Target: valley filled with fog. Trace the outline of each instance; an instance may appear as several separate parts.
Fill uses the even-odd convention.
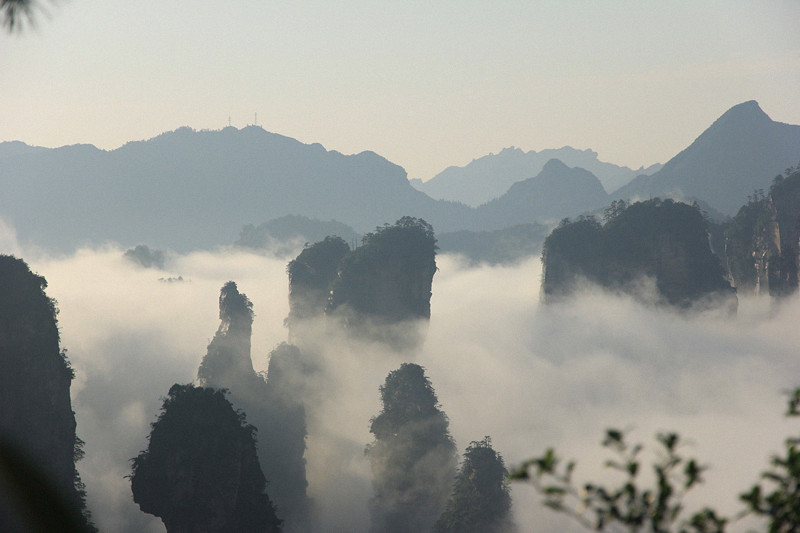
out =
[[[754,484],[786,436],[797,433],[797,424],[783,418],[785,392],[797,385],[800,304],[795,297],[779,304],[764,298],[740,298],[738,318],[712,313],[687,316],[591,288],[564,304],[540,306],[541,260],[535,257],[507,266],[469,266],[457,256],[439,254],[432,288],[431,317],[424,344],[417,352],[396,353],[382,344],[345,338],[320,326],[319,346],[325,359],[314,398],[308,403],[308,491],[323,531],[365,531],[369,528],[370,469],[363,450],[372,439],[368,423],[380,410],[378,389],[387,373],[407,361],[422,364],[450,421],[450,431],[459,450],[487,435],[510,468],[554,445],[561,457],[578,459],[577,479],[604,479],[610,475],[602,466],[609,454],[599,444],[605,428],[629,429],[631,440],[653,448],[655,433],[674,429],[687,439],[682,452],[710,466],[705,483],[690,495],[686,507],[709,505],[730,516],[739,510],[738,495]],[[35,250],[21,250],[10,227],[4,227],[2,246],[26,258],[33,271],[48,278],[48,295],[58,300],[61,340],[77,375],[70,391],[86,458],[78,464],[88,495],[88,506],[100,531],[164,531],[161,521],[140,511],[130,496],[130,460],[146,447],[150,427],[171,384],[195,381],[198,366],[219,323],[217,304],[220,286],[233,279],[254,305],[252,356],[255,371],[266,371],[269,351],[288,338],[283,321],[289,312],[286,264],[291,258],[230,248],[168,256],[163,269],[144,268],[125,258],[124,249],[115,245],[80,249],[73,254],[54,256]],[[579,529],[540,505],[538,495],[522,482],[512,484],[514,519],[521,531]]]

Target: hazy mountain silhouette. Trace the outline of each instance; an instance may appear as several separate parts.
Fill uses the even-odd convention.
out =
[[[461,202],[468,205],[477,206],[500,196],[508,190],[515,182],[536,176],[550,159],[558,159],[570,167],[579,167],[587,170],[597,176],[607,191],[615,190],[642,174],[651,174],[662,167],[658,164],[636,170],[600,161],[597,153],[591,150],[580,150],[567,146],[557,149],[548,149],[537,152],[532,150],[527,152],[515,147],[506,148],[497,154],[490,154],[474,160],[463,167],[451,166],[427,181],[411,180],[413,186],[434,198]]]
[[[290,214],[298,214],[341,221],[364,233],[386,220],[408,215],[421,216],[440,227],[469,220],[469,208],[457,204],[438,202],[411,187],[403,169],[371,151],[347,156],[315,144],[309,145],[253,126],[240,129],[229,127],[219,131],[196,131],[184,127],[146,141],[131,142],[111,152],[84,145],[32,151],[16,145],[8,149],[17,153],[0,159],[0,215],[15,226],[20,238],[59,250],[69,249],[86,242],[118,241],[125,245],[142,243],[181,250],[208,247],[233,241],[243,226]]]
[[[517,182],[502,196],[477,208],[476,213],[482,227],[489,229],[499,229],[510,225],[556,220],[598,208],[608,203],[609,197],[597,177],[582,168],[570,168],[557,159],[550,159],[536,177]]]
[[[651,176],[640,176],[629,184],[612,193],[613,198],[644,198],[660,196],[669,196],[695,198],[707,201],[712,206],[729,215],[733,215],[747,201],[747,197],[757,189],[767,189],[775,176],[800,161],[800,126],[776,122],[763,112],[756,101],[749,101],[734,106],[721,116],[688,147],[667,162],[662,169]]]
[[[28,145],[20,141],[9,141],[5,142],[0,142],[0,160],[7,157],[40,152],[49,150],[46,148]]]
[[[584,158],[577,168],[555,163],[517,182],[502,195],[475,209],[453,201],[435,200],[411,186],[403,169],[371,151],[349,156],[273,133],[256,126],[208,131],[181,128],[146,141],[132,142],[109,152],[85,144],[48,149],[13,142],[0,144],[0,217],[15,227],[19,240],[66,252],[84,244],[98,244],[112,239],[127,247],[140,244],[182,251],[233,243],[243,227],[291,215],[339,221],[363,235],[385,221],[409,216],[426,220],[440,234],[461,230],[490,231],[533,222],[546,223],[606,205],[610,199],[675,195],[698,198],[729,215],[733,214],[755,188],[767,188],[773,176],[800,160],[800,127],[774,122],[752,101],[730,109],[692,144],[652,176],[639,177],[609,197],[596,175],[581,169],[594,161],[600,173],[620,168],[597,161],[596,153],[568,148],[558,149],[561,159]],[[471,170],[505,161],[510,168],[519,161],[542,156],[510,149],[467,165]]]

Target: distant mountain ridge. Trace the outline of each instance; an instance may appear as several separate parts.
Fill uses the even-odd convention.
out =
[[[30,243],[56,251],[70,251],[82,245],[114,241],[126,247],[142,244],[179,252],[232,244],[243,227],[290,215],[342,222],[361,234],[404,216],[420,218],[433,226],[437,234],[465,230],[483,232],[498,230],[521,224],[547,224],[588,212],[596,212],[615,198],[677,197],[706,203],[709,210],[733,214],[755,188],[767,188],[772,177],[800,161],[800,127],[774,122],[752,101],[730,109],[688,147],[652,176],[641,176],[609,196],[594,172],[551,158],[538,173],[516,182],[494,199],[474,208],[452,201],[436,200],[412,187],[403,168],[372,152],[347,155],[266,131],[256,126],[208,131],[180,128],[145,141],[132,142],[107,152],[90,145],[74,145],[54,149],[33,147],[18,142],[0,143],[0,218],[14,228],[22,245]],[[512,148],[502,158],[525,158],[526,153]],[[584,156],[596,161],[596,153],[583,151]]]
[[[578,167],[570,168],[558,159],[550,159],[535,177],[517,182],[502,196],[479,207],[476,211],[482,227],[493,229],[501,229],[510,221],[515,224],[521,224],[533,222],[556,222],[562,218],[576,215],[599,208],[609,202],[609,197],[598,178],[588,171]]]
[[[546,149],[539,152],[533,150],[526,152],[513,146],[504,149],[497,154],[489,154],[477,159],[462,167],[453,166],[449,167],[426,182],[419,180],[411,180],[413,185],[433,198],[456,201],[475,207],[501,196],[516,182],[533,177],[540,173],[550,159],[560,159],[566,166],[583,168],[597,176],[606,191],[612,191],[629,182],[641,174],[651,174],[660,169],[661,165],[657,164],[636,170],[598,160],[598,153],[591,150],[580,150],[567,146],[557,149]]]
[[[773,178],[784,170],[800,161],[800,126],[775,122],[762,110],[756,101],[749,101],[737,105],[728,110],[698,137],[692,144],[668,161],[662,169],[650,176],[641,176],[611,194],[612,197],[629,199],[672,196],[678,198],[696,198],[706,201],[713,207],[728,215],[734,215],[755,189],[768,189]]]
[[[145,141],[131,142],[113,151],[104,151],[88,145],[67,146],[55,149],[29,150],[14,144],[12,153],[0,160],[0,215],[17,229],[18,238],[63,251],[85,243],[101,243],[111,239],[127,246],[143,242],[180,251],[231,243],[244,225],[286,215],[299,214],[344,222],[362,233],[408,214],[420,217],[440,226],[469,224],[470,210],[466,206],[434,200],[410,186],[403,169],[371,151],[349,156],[251,126],[240,130],[230,127],[217,131],[196,131],[185,127]]]

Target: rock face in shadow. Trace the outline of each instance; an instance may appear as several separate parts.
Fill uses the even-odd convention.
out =
[[[310,395],[308,390],[307,379],[314,371],[314,367],[307,356],[296,346],[286,343],[282,343],[270,352],[266,388],[266,404],[260,415],[268,431],[260,433],[259,448],[265,475],[271,482],[273,499],[285,521],[284,531],[288,533],[312,531],[312,506],[307,494],[306,462],[305,458],[307,430],[306,415],[306,403]]]
[[[88,520],[79,511],[85,509],[83,487],[75,465],[76,459],[82,457],[81,442],[76,436],[76,421],[71,407],[70,388],[74,374],[65,352],[61,350],[55,302],[44,293],[47,283],[44,277],[34,274],[22,259],[0,254],[0,444],[6,452],[13,450],[32,468],[37,470],[53,491],[53,496],[67,508],[75,510],[73,519],[81,529],[93,530]],[[13,530],[5,520],[12,520],[4,511],[7,501],[0,504],[0,529]],[[42,498],[41,494],[31,495],[23,491],[24,487],[18,487],[23,498],[31,496]]]
[[[542,293],[545,303],[556,301],[580,289],[584,283],[590,282],[612,290],[627,292],[641,298],[683,309],[723,305],[736,309],[736,296],[719,261],[710,248],[706,221],[696,207],[668,200],[656,199],[629,205],[617,201],[606,211],[606,222],[603,226],[593,218],[583,218],[573,222],[565,221],[551,233],[544,244]],[[647,280],[654,281],[655,295],[646,291]]]
[[[261,467],[269,483],[269,493],[287,532],[304,530],[310,518],[310,507],[306,492],[307,485],[304,459],[306,430],[304,400],[301,388],[293,388],[290,384],[301,372],[302,354],[294,347],[284,344],[272,352],[268,369],[268,382],[254,371],[251,355],[251,339],[253,316],[253,305],[244,293],[239,292],[236,283],[231,281],[225,284],[220,291],[219,306],[220,325],[198,370],[198,379],[203,386],[226,389],[235,408],[244,410],[253,426],[257,429],[258,451]]]
[[[794,294],[798,286],[798,242],[800,238],[800,171],[795,170],[784,176],[780,175],[776,177],[767,195],[757,191],[725,227],[725,255],[729,275],[738,291],[743,294],[768,294],[778,297]]]
[[[395,322],[412,319],[429,319],[432,278],[436,270],[435,256],[436,244],[432,227],[422,220],[404,216],[393,225],[386,225],[365,236],[361,246],[343,258],[340,266],[339,275],[334,284],[328,312],[346,309],[354,313],[380,321]]]
[[[235,282],[229,281],[221,288],[219,300],[219,311],[220,325],[198,370],[198,378],[205,386],[229,389],[235,396],[257,391],[263,383],[254,371],[251,356],[251,340],[253,316],[252,304],[245,294],[239,292]]]
[[[290,313],[286,321],[290,329],[300,321],[317,318],[324,315],[329,305],[332,288],[339,274],[339,270],[343,259],[351,252],[350,248],[342,238],[333,236],[326,236],[323,240],[306,247],[297,257],[288,264]]]
[[[265,491],[266,484],[255,449],[255,428],[247,424],[243,413],[235,411],[223,391],[178,384],[172,386],[149,436],[148,448],[133,460],[131,483],[134,500],[144,512],[160,517],[169,532],[280,532],[280,522]]]
[[[432,227],[423,220],[404,216],[394,224],[381,226],[363,238],[362,245],[351,251],[345,242],[337,237],[329,237],[305,249],[288,266],[290,282],[290,312],[287,322],[291,335],[298,335],[297,327],[304,320],[326,315],[337,319],[354,335],[385,342],[398,348],[412,348],[422,342],[413,326],[418,320],[429,320],[432,280],[436,270],[436,242]]]
[[[434,523],[444,509],[456,472],[456,455],[454,442],[449,433],[447,417],[440,408],[435,392],[422,367],[405,362],[399,369],[390,372],[380,389],[382,409],[379,415],[371,420],[370,431],[376,438],[365,450],[372,469],[374,496],[370,502],[371,530],[376,533],[398,533],[414,531],[430,531]]]

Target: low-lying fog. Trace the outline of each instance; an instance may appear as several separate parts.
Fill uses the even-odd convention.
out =
[[[688,439],[681,451],[711,466],[704,484],[689,503],[708,504],[729,515],[740,509],[736,497],[756,481],[771,453],[781,451],[784,437],[798,433],[798,423],[783,418],[786,391],[800,384],[799,332],[800,304],[796,298],[775,310],[764,300],[742,299],[736,321],[713,315],[687,318],[641,306],[629,299],[591,291],[569,304],[545,308],[539,304],[540,262],[536,257],[516,266],[467,268],[454,257],[440,255],[433,285],[432,312],[426,343],[414,360],[425,367],[450,422],[450,429],[461,453],[470,441],[489,435],[509,467],[554,445],[563,457],[578,459],[577,479],[598,478],[607,455],[599,444],[607,426],[631,430],[630,440],[644,442],[651,450],[656,432],[673,429]],[[233,279],[254,304],[253,361],[257,371],[266,370],[268,352],[288,336],[282,322],[288,311],[287,261],[234,249],[170,257],[165,270],[144,269],[123,258],[124,249],[116,246],[81,250],[69,257],[53,257],[19,248],[7,227],[0,232],[1,249],[20,256],[49,281],[48,294],[58,301],[62,342],[77,373],[72,389],[73,407],[87,456],[79,465],[96,525],[103,531],[165,531],[160,520],[140,512],[132,500],[129,482],[130,459],[146,448],[149,429],[171,384],[191,382],[218,324],[218,294],[223,283]],[[327,531],[365,531],[368,527],[369,469],[362,449],[370,442],[369,421],[380,409],[378,389],[389,371],[398,367],[403,358],[372,346],[356,347],[325,337],[328,384],[310,415],[308,449],[309,488]],[[573,526],[539,505],[537,496],[527,485],[513,485],[514,513],[521,531],[565,530]],[[181,276],[184,281],[159,280]]]

